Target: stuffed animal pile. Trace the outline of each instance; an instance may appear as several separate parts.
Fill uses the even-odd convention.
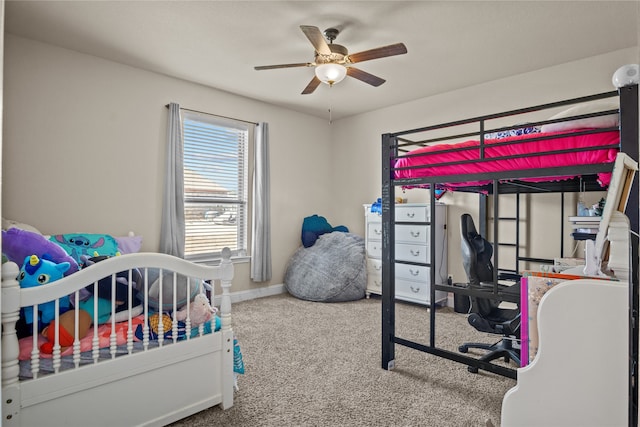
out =
[[[41,353],[52,353],[56,334],[62,350],[73,345],[77,334],[80,339],[86,336],[90,328],[110,321],[111,315],[120,318],[116,314],[131,307],[136,314],[141,312],[141,298],[138,290],[143,282],[141,273],[135,269],[117,274],[115,288],[112,288],[111,275],[80,290],[78,306],[74,310],[69,295],[59,299],[57,322],[55,301],[38,304],[38,313],[33,314],[33,307],[22,308],[16,327],[19,339],[34,334],[33,321],[37,318],[37,332],[49,341],[40,346]],[[117,241],[108,235],[74,234],[45,237],[36,230],[27,230],[15,227],[2,231],[2,258],[22,266],[17,280],[22,288],[49,284],[64,277],[110,257],[120,255]],[[200,332],[199,326],[204,325],[204,334],[220,328],[220,319],[215,315],[217,310],[209,304],[207,296],[194,289],[194,293],[184,296],[183,302],[190,301],[174,313],[167,307],[153,307],[150,298],[149,307],[150,338],[155,339],[161,330],[165,338],[171,338],[174,314],[178,325],[177,339],[186,338],[186,331],[190,328],[192,337]],[[173,294],[162,295],[167,302],[173,300]],[[135,336],[143,332],[139,324]],[[111,301],[113,296],[115,300],[115,313]],[[170,286],[165,286],[164,292],[172,290]],[[128,283],[130,274],[133,283]],[[182,290],[180,281],[177,288]],[[156,285],[152,282],[150,289]],[[161,321],[163,328],[158,327]],[[88,255],[93,250],[93,256]]]

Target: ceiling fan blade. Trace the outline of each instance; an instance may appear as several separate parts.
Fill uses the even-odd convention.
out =
[[[352,67],[347,67],[347,75],[351,77],[355,78],[371,85],[377,87],[384,83],[386,80],[356,68]]]
[[[310,67],[316,65],[313,63],[293,63],[289,64],[270,65],[264,66],[255,66],[254,69],[257,70],[280,69],[281,68],[302,67]]]
[[[374,59],[397,55],[406,54],[407,50],[406,46],[402,43],[399,43],[390,45],[372,49],[348,55],[349,61],[352,63],[356,63]]]
[[[321,82],[316,76],[314,76],[307,86],[302,92],[301,94],[310,94],[314,92]]]
[[[332,53],[322,33],[318,27],[312,26],[301,25],[300,27],[301,29],[319,54],[325,55],[329,55]]]

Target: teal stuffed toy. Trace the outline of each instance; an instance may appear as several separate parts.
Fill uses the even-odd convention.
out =
[[[84,256],[90,257],[96,254],[103,255],[114,256],[119,253],[117,241],[114,237],[106,234],[79,234],[62,234],[52,235],[49,240],[60,246],[80,265]]]
[[[28,288],[47,284],[63,278],[65,273],[72,265],[68,262],[56,263],[48,259],[46,254],[40,258],[36,255],[27,256],[24,261],[17,279],[21,288]],[[50,323],[55,317],[55,302],[52,301],[37,305],[40,313],[39,319],[39,323],[46,325]],[[23,309],[26,323],[33,324],[33,307],[30,306]],[[60,313],[67,311],[70,305],[68,296],[59,299],[59,303]]]
[[[302,228],[301,239],[304,247],[307,248],[313,246],[318,238],[323,234],[330,233],[336,231],[345,232],[349,232],[348,227],[341,225],[332,227],[324,217],[315,214],[304,218]]]

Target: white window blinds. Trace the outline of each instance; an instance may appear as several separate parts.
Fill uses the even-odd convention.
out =
[[[245,255],[247,244],[247,180],[249,126],[242,122],[183,110],[184,154],[185,226],[185,258],[207,258],[218,255],[223,247],[229,247],[234,255]]]

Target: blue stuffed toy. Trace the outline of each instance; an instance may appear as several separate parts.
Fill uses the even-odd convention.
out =
[[[21,288],[26,288],[44,285],[63,278],[65,273],[72,265],[68,262],[56,263],[50,260],[46,253],[40,258],[36,255],[27,256],[25,259],[17,279]],[[41,324],[48,325],[55,317],[55,301],[52,301],[37,305],[40,313],[39,322]],[[59,303],[60,313],[67,311],[70,306],[69,298],[66,296],[59,299]],[[23,309],[26,323],[33,324],[33,307],[30,306]]]

